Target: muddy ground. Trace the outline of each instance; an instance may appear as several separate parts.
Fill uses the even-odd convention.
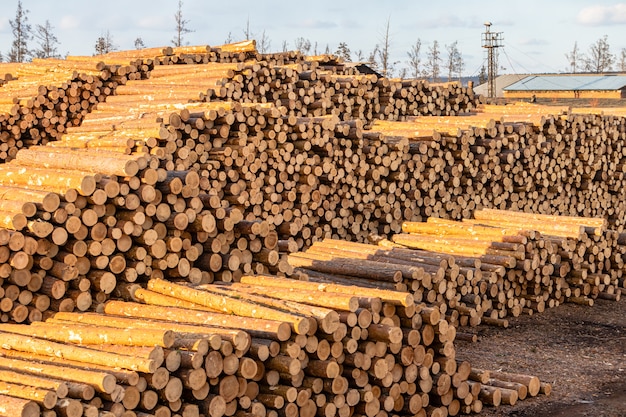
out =
[[[457,341],[457,357],[471,362],[474,367],[535,375],[541,380],[552,384],[551,396],[540,396],[519,401],[513,406],[501,406],[497,408],[486,406],[480,416],[491,417],[499,416],[536,417],[546,416],[567,417],[591,416],[596,417],[626,417],[626,299],[619,301],[595,300],[595,306],[588,307],[572,304],[565,304],[539,314],[510,319],[509,328],[505,329],[481,325],[476,331],[480,340],[475,343]]]

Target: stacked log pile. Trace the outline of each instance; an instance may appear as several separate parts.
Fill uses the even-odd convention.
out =
[[[153,279],[145,289],[133,284],[126,289],[138,302],[108,301],[99,313],[58,313],[45,322],[29,325],[0,325],[3,341],[0,351],[0,392],[21,400],[29,416],[48,415],[53,409],[57,415],[79,416],[110,412],[114,415],[145,414],[157,416],[180,415],[205,415],[213,417],[253,415],[270,416],[373,416],[403,413],[424,416],[456,415],[460,412],[479,412],[484,405],[514,404],[518,396],[509,392],[512,385],[498,386],[494,379],[475,381],[476,375],[487,376],[489,371],[473,372],[469,363],[456,360],[454,342],[456,331],[440,314],[440,310],[415,303],[410,293],[335,284],[319,284],[267,276],[243,276],[241,282],[194,286]],[[533,396],[539,394],[537,378],[527,377],[527,382],[515,387]]]
[[[554,269],[552,275],[556,278],[555,291],[556,305],[564,300],[591,305],[596,297],[619,300],[623,285],[625,242],[621,234],[607,228],[606,219],[599,219],[563,216],[557,216],[484,209],[475,212],[473,223],[500,227],[531,228],[542,234],[543,245],[549,257],[548,270]]]
[[[122,85],[128,80],[145,78],[152,66],[139,61],[133,60],[101,62],[91,57],[70,57],[66,60],[36,59],[26,64],[0,64],[0,72],[8,74],[2,86],[2,98],[0,102],[0,161],[12,160],[19,149],[34,145],[42,145],[59,138],[70,127],[79,125],[83,119],[97,103],[101,102],[114,93],[117,86]]]
[[[0,128],[2,132],[0,150],[0,161],[11,160],[19,149],[34,145],[42,145],[59,139],[69,130],[80,125],[85,116],[90,113],[96,104],[104,102],[108,97],[114,95],[118,86],[124,85],[128,81],[145,80],[154,66],[181,63],[242,62],[256,55],[253,42],[243,42],[218,47],[156,48],[111,53],[94,57],[80,56],[69,56],[65,59],[35,59],[28,63],[0,63],[2,94],[0,101]],[[190,100],[196,97],[185,97]]]
[[[360,73],[356,68],[334,55],[306,56],[293,52],[255,55],[258,62],[254,71],[240,74],[234,79],[211,91],[206,91],[206,98],[212,100],[234,100],[242,102],[253,102],[272,103],[279,107],[285,107],[295,116],[311,117],[335,114],[345,120],[357,119],[369,122],[378,119],[398,120],[412,116],[431,115],[456,115],[472,112],[479,104],[479,98],[469,89],[452,83],[445,86],[432,86],[421,80],[390,80],[377,75]],[[204,58],[204,62],[211,62],[217,58]],[[188,62],[199,62],[200,57]],[[243,83],[241,87],[234,84]]]
[[[388,80],[359,72],[331,56],[308,58],[296,53],[258,55],[250,43],[220,48],[202,47],[141,51],[135,71],[122,82],[77,125],[56,130],[65,134],[47,146],[18,150],[13,161],[0,167],[0,220],[0,321],[37,322],[30,331],[61,334],[66,323],[96,316],[70,313],[75,310],[130,316],[137,324],[154,320],[176,305],[175,317],[190,309],[263,319],[249,314],[271,310],[283,317],[260,330],[260,321],[235,334],[231,320],[210,328],[215,346],[196,357],[192,350],[206,334],[189,328],[174,330],[171,361],[188,364],[170,371],[174,395],[153,386],[155,369],[142,370],[136,386],[116,372],[116,388],[91,404],[115,413],[183,414],[183,404],[194,404],[186,413],[246,416],[265,413],[276,416],[421,414],[444,415],[479,409],[482,403],[515,402],[516,397],[492,381],[471,384],[467,366],[455,362],[455,326],[488,322],[505,326],[506,318],[570,300],[589,304],[597,296],[619,299],[625,238],[601,225],[571,236],[507,224],[488,234],[486,218],[469,227],[441,221],[434,226],[454,234],[479,231],[488,253],[441,254],[441,247],[383,249],[336,239],[365,242],[372,233],[400,235],[404,218],[413,222],[434,216],[450,219],[470,218],[477,208],[494,207],[606,217],[611,229],[623,230],[622,119],[605,116],[507,117],[483,106],[484,115],[456,116],[476,109],[479,100],[465,89],[431,87],[422,82]],[[293,269],[317,284],[288,292],[249,281],[251,274],[294,275]],[[318,293],[320,283],[358,283],[357,289],[334,288],[338,296]],[[154,310],[109,302],[111,296],[161,306]],[[228,372],[209,375],[209,360],[231,365]],[[125,52],[101,58],[106,62],[129,62],[135,55]],[[204,360],[206,380],[190,374]],[[237,312],[215,301],[219,297],[239,306]],[[111,327],[115,319],[95,319],[94,325]],[[386,290],[405,290],[399,301]],[[579,173],[570,176],[569,165],[579,167]],[[142,405],[144,391],[152,408]],[[167,284],[182,279],[193,285]],[[119,393],[130,393],[125,405]]]
[[[146,109],[124,105],[126,117],[121,117],[107,109],[100,109],[88,118],[84,126],[73,128],[51,147],[40,147],[20,150],[14,161],[2,167],[2,225],[10,231],[2,239],[4,261],[2,293],[2,321],[38,321],[47,310],[57,311],[88,310],[94,301],[103,302],[113,290],[118,280],[134,281],[140,276],[150,276],[153,268],[160,271],[170,269],[168,275],[187,276],[193,281],[208,280],[198,268],[192,268],[190,262],[197,260],[203,249],[195,238],[191,240],[191,232],[213,232],[218,221],[227,221],[226,229],[232,232],[233,224],[240,220],[241,212],[217,204],[213,209],[220,209],[215,217],[204,209],[208,196],[200,200],[197,187],[199,178],[195,172],[166,172],[160,165],[158,157],[148,155],[149,147],[157,148],[160,126],[159,118],[169,119],[173,106],[161,102]],[[277,245],[266,227],[262,234],[270,245]],[[222,257],[212,259],[213,268],[221,267]],[[204,109],[215,117],[217,106]],[[205,81],[205,85],[215,85],[215,77]],[[174,115],[180,120],[180,110],[174,109]],[[157,183],[166,195],[164,200]],[[134,88],[132,84],[120,93]],[[239,261],[233,257],[231,265]]]
[[[371,129],[389,136],[402,135],[414,143],[433,148],[432,152],[437,158],[436,167],[425,170],[416,198],[421,201],[420,220],[431,216],[454,219],[469,218],[474,209],[483,207],[518,210],[539,213],[572,215],[607,218],[612,228],[621,232],[623,228],[623,181],[622,164],[623,118],[606,115],[569,115],[551,116],[534,113],[525,106],[512,106],[486,107],[486,113],[454,118],[415,118],[406,122],[376,122]]]
[[[408,222],[402,225],[404,233],[392,236],[392,241],[406,247],[444,253],[460,259],[472,258],[478,267],[480,279],[463,280],[467,288],[461,287],[453,300],[452,307],[458,304],[459,310],[481,317],[476,321],[500,325],[505,327],[509,324],[505,317],[516,316],[525,313],[541,312],[547,307],[552,307],[565,301],[570,294],[565,278],[572,268],[566,261],[554,256],[555,249],[545,243],[545,237],[526,225],[490,227],[482,225],[480,221],[475,224],[468,222],[458,222],[433,218],[425,223]],[[461,324],[467,324],[466,318]],[[456,287],[453,280],[452,287]]]
[[[257,412],[264,409],[262,403],[252,402],[259,390],[254,381],[259,367],[247,350],[253,342],[248,334],[240,330],[226,330],[195,324],[182,324],[116,316],[105,316],[93,313],[59,313],[53,320],[35,325],[5,325],[1,327],[3,346],[0,352],[0,391],[14,398],[20,398],[24,406],[40,409],[42,413],[31,411],[28,416],[60,415],[77,417],[95,415],[144,415],[165,416],[178,415],[219,417],[237,412]],[[256,348],[267,354],[268,346],[256,344]],[[15,407],[10,415],[18,415]]]
[[[289,254],[289,262],[295,269],[295,275],[312,281],[327,282],[351,282],[368,287],[381,287],[409,291],[416,300],[440,309],[449,323],[455,327],[480,324],[485,310],[493,308],[486,298],[481,304],[481,294],[487,293],[488,282],[503,278],[505,268],[500,265],[488,265],[468,255],[462,256],[453,256],[442,251],[407,249],[411,246],[382,247],[375,245],[348,242],[340,240],[324,239],[303,252]]]
[[[164,276],[186,278],[192,282],[235,281],[248,272],[289,274],[290,267],[280,253],[302,249],[327,236],[363,241],[373,232],[387,234],[401,231],[401,219],[418,220],[429,214],[452,218],[469,215],[476,207],[520,202],[503,190],[514,183],[510,176],[524,175],[523,159],[514,158],[522,150],[532,156],[535,127],[523,123],[497,122],[490,117],[424,117],[406,122],[374,122],[371,130],[364,130],[373,103],[354,111],[366,120],[348,119],[340,106],[363,88],[373,98],[388,81],[361,75],[328,57],[308,61],[296,54],[275,54],[266,61],[239,63],[235,61],[255,54],[248,51],[217,52],[212,49],[185,48],[178,56],[167,50],[158,59],[169,64],[153,68],[150,80],[129,80],[84,120],[51,146],[20,151],[18,159],[4,167],[5,181],[3,225],[39,242],[41,249],[28,249],[21,266],[48,283],[41,288],[35,277],[34,292],[55,285],[53,300],[64,300],[63,310],[76,308],[79,295],[81,310],[91,307],[88,294],[99,303],[106,300],[119,280],[140,282],[155,272]],[[16,316],[26,320],[23,307],[19,315],[12,313],[21,292],[11,286],[3,320]],[[290,101],[314,103],[332,92],[331,105],[294,109]],[[408,90],[427,87],[407,84],[390,87],[401,96],[416,97]],[[24,275],[6,284],[25,289],[30,281]],[[238,102],[201,102],[219,96],[242,99]],[[546,126],[563,118],[539,120]],[[24,168],[31,174],[19,177],[14,174]],[[28,293],[22,299],[32,308]],[[283,81],[272,84],[275,75]],[[60,273],[61,266],[73,272]],[[34,319],[40,313],[31,308]]]
[[[315,242],[307,251],[289,254],[289,262],[295,269],[295,274],[326,282],[356,282],[365,286],[381,286],[411,292],[416,300],[444,307],[448,321],[455,326],[477,325],[481,322],[506,327],[509,317],[540,312],[568,301],[592,306],[595,298],[619,300],[622,292],[624,246],[620,243],[619,234],[606,229],[606,220],[529,214],[517,212],[484,209],[475,212],[475,218],[461,222],[431,218],[426,222],[403,222],[403,233],[391,236],[393,243],[385,240],[379,242],[379,246],[331,239]],[[374,275],[379,282],[371,280]]]

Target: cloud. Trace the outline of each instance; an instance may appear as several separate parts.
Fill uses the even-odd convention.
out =
[[[452,14],[447,14],[445,15],[441,15],[436,18],[418,22],[420,27],[429,28],[457,27],[469,27],[474,24],[466,19],[464,19]]]
[[[164,27],[168,27],[174,25],[168,25],[164,16],[142,16],[137,22],[138,27],[142,29],[161,29]]]
[[[352,29],[361,27],[361,25],[359,22],[359,21],[352,19],[345,19],[341,21],[341,26],[344,28],[348,28]]]
[[[308,19],[301,21],[300,26],[305,28],[312,29],[328,29],[335,28],[338,26],[335,22],[329,21],[322,21],[314,19]]]
[[[626,3],[619,3],[611,6],[596,5],[584,8],[577,14],[577,21],[583,25],[592,26],[599,26],[621,24],[626,23]]]
[[[530,38],[528,39],[523,39],[520,41],[520,45],[530,46],[533,45],[546,45],[549,43],[544,39]]]
[[[60,29],[66,30],[70,30],[77,29],[80,25],[80,21],[77,17],[70,15],[66,15],[61,18],[60,25],[59,24]]]
[[[485,21],[483,18],[476,16],[460,16],[452,14],[446,14],[435,17],[431,19],[418,21],[418,27],[421,28],[431,29],[450,28],[484,28]],[[504,26],[515,26],[515,20],[499,20],[497,21],[492,21],[492,31],[498,31],[498,29]]]

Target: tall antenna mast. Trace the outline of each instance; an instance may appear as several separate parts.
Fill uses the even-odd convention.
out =
[[[491,32],[490,30],[492,23],[487,21],[485,24],[485,31],[482,35],[482,47],[487,49],[488,55],[488,97],[492,98],[496,96],[495,82],[497,71],[496,52],[496,48],[502,47],[502,40],[503,42],[502,32]]]

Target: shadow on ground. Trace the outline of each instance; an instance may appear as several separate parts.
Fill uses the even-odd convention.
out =
[[[480,415],[486,417],[505,416],[528,417],[580,417],[585,416],[626,417],[626,301],[615,302],[598,299],[593,307],[566,304],[537,315],[511,319],[509,329],[481,326],[477,331],[480,340],[475,343],[457,341],[457,358],[471,361],[474,367],[535,375],[543,381],[551,383],[553,388],[551,396],[541,396],[520,401],[515,406],[485,407]]]

